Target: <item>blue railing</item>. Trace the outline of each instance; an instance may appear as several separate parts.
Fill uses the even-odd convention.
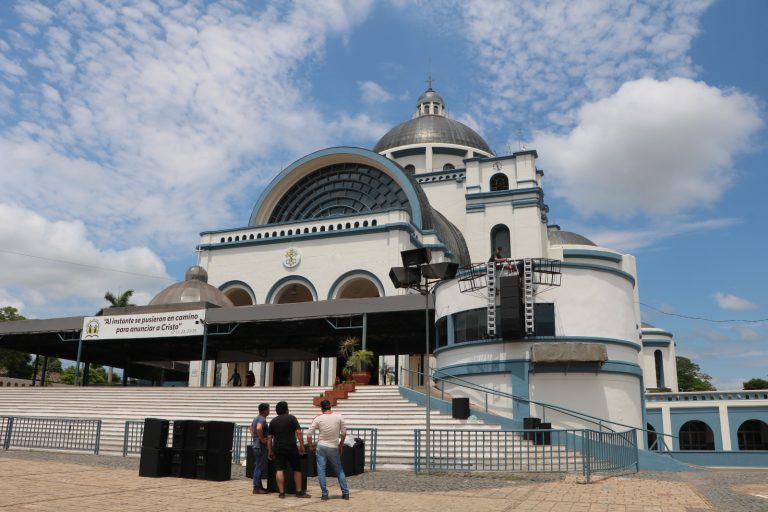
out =
[[[376,465],[378,433],[377,428],[359,427],[347,427],[347,438],[361,438],[365,443],[366,456],[370,471],[376,471]],[[141,450],[144,426],[144,421],[129,420],[125,422],[123,442],[123,456],[130,454],[140,454]],[[232,460],[233,464],[240,464],[245,456],[247,448],[251,443],[250,425],[241,425],[236,425],[233,433]],[[169,434],[169,439],[172,439],[173,429],[173,421],[170,421]]]
[[[646,402],[670,402],[693,401],[704,401],[725,400],[729,401],[738,400],[768,400],[768,390],[739,390],[737,391],[721,391],[699,392],[657,393],[647,393],[645,396]]]
[[[591,479],[591,475],[598,473],[610,473],[630,470],[639,471],[639,456],[635,429],[624,432],[599,432],[591,430],[584,430],[581,434],[583,440],[582,445],[583,473],[588,483]]]
[[[99,451],[102,421],[97,419],[57,418],[29,417],[6,417],[3,422],[4,437],[3,448],[7,450],[11,447],[73,451],[88,451],[98,455]]]
[[[466,472],[479,471],[569,473],[582,473],[588,483],[595,473],[610,473],[626,471],[638,471],[638,452],[635,428],[624,432],[602,432],[586,429],[489,430],[465,429],[430,429],[430,449],[429,470]],[[414,469],[418,473],[427,469],[426,450],[426,429],[414,429]]]
[[[440,389],[441,399],[444,399],[446,383],[479,392],[484,394],[485,412],[489,414],[488,395],[496,396],[512,400],[514,410],[514,402],[517,401],[540,407],[542,412],[542,421],[546,421],[547,411],[556,412],[571,418],[577,419],[595,426],[601,431],[606,430],[610,432],[616,432],[611,426],[626,429],[634,429],[646,433],[650,432],[660,436],[676,438],[676,436],[621,423],[601,418],[560,406],[517,396],[512,394],[494,390],[461,378],[453,376],[441,377],[437,369],[430,379],[440,383]],[[420,382],[423,373],[401,367],[402,373],[408,372],[410,382]],[[500,415],[496,412],[490,413]],[[416,379],[412,378],[416,374]]]

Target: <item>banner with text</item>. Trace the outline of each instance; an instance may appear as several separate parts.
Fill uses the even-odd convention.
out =
[[[113,316],[85,317],[81,337],[84,340],[123,339],[165,337],[194,336],[203,335],[205,310],[197,310]]]

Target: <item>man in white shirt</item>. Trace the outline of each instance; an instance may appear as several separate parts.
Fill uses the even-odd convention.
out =
[[[341,456],[344,446],[344,442],[346,435],[346,427],[342,415],[331,412],[331,406],[329,400],[323,400],[320,404],[322,413],[314,418],[308,431],[307,442],[311,451],[315,451],[313,444],[313,432],[318,431],[318,441],[316,449],[316,453],[318,480],[321,488],[321,500],[329,500],[328,492],[326,484],[326,467],[329,462],[338,476],[338,481],[342,491],[342,499],[349,500],[349,490],[341,462]]]

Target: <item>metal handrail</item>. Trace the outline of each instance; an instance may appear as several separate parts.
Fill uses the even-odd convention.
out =
[[[426,429],[414,429],[414,470],[418,473],[428,462],[431,469],[443,471],[565,472],[581,472],[588,483],[594,473],[607,473],[639,469],[639,459],[635,428],[623,432],[600,432],[590,429],[481,430],[465,429],[432,429],[429,440],[430,450],[429,461],[425,460]]]
[[[442,377],[436,374],[440,370],[436,370],[432,375],[432,379],[451,383],[456,384],[462,387],[485,393],[486,397],[485,404],[485,412],[488,413],[488,404],[487,395],[492,395],[519,401],[540,406],[544,414],[544,420],[548,408],[554,411],[597,425],[602,430],[604,428],[612,432],[616,432],[611,428],[603,423],[608,423],[617,426],[629,429],[634,429],[646,432],[652,432],[659,436],[678,438],[677,436],[630,425],[623,424],[615,421],[596,417],[588,414],[576,411],[560,406],[530,399],[492,389],[455,376]],[[401,371],[411,372],[423,377],[423,372],[422,372],[401,367]],[[444,395],[444,387],[442,387],[440,392]]]
[[[56,450],[79,451],[91,451],[95,454],[99,453],[102,419],[73,418],[27,417],[6,417],[4,431],[3,447],[6,451],[12,446],[27,448],[38,448]]]

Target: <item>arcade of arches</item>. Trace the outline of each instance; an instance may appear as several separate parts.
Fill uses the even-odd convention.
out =
[[[222,365],[217,365],[217,378],[213,381],[222,386],[235,371],[242,373],[251,370],[262,376],[261,383],[274,386],[287,385],[311,385],[312,365],[318,361],[276,361],[274,362],[253,362],[244,364],[230,363]],[[341,283],[334,298],[341,299],[354,299],[380,297],[380,293],[376,284],[369,277],[354,276]],[[288,282],[275,293],[272,303],[277,304],[288,304],[306,302],[310,302],[314,300],[313,294],[309,287],[300,282]],[[245,289],[238,287],[234,287],[223,292],[237,306],[243,306],[254,305],[250,294]]]

